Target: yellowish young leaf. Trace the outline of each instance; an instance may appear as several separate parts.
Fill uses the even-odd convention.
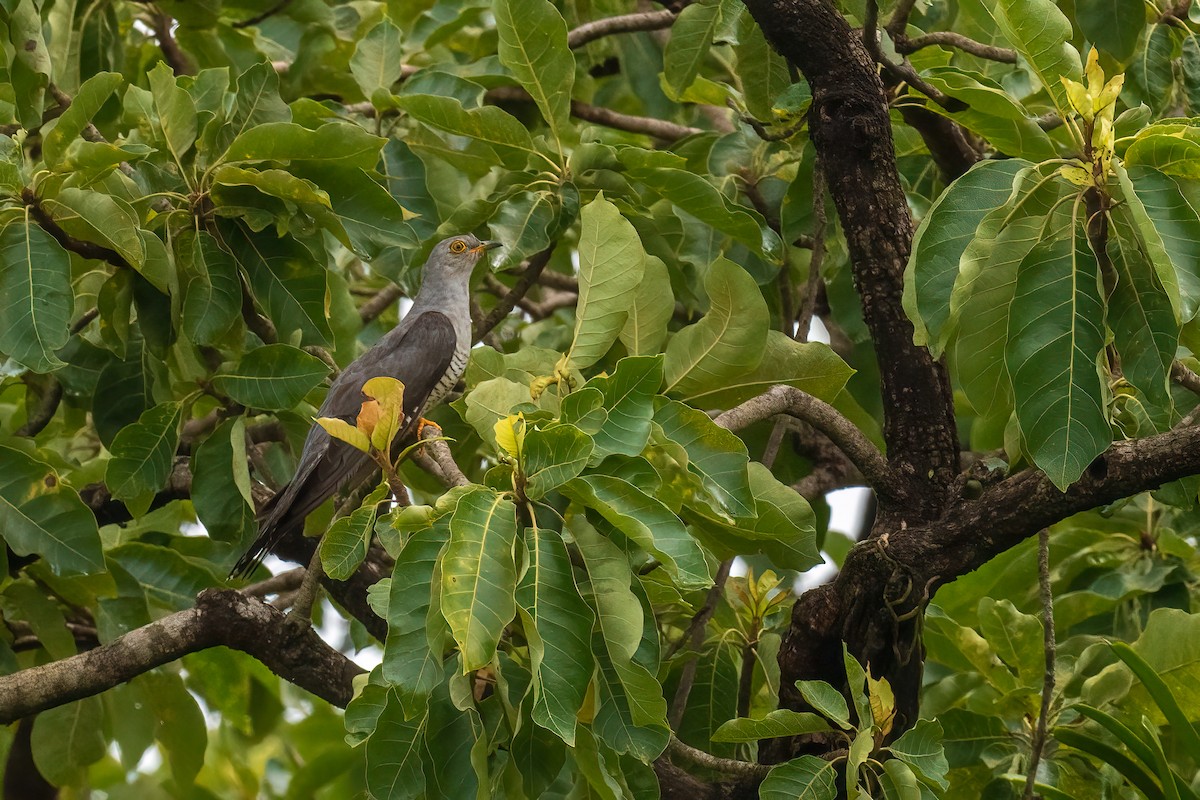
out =
[[[380,452],[389,453],[392,443],[404,424],[403,400],[404,396],[404,386],[402,382],[393,378],[381,376],[369,380],[362,386],[362,392],[376,403],[377,414],[370,432],[370,443]],[[364,428],[360,412],[359,428]],[[363,403],[363,410],[366,411],[367,403]]]
[[[365,453],[370,451],[370,440],[367,434],[358,428],[350,425],[343,420],[336,418],[322,417],[315,420],[329,435],[346,443]]]
[[[884,736],[890,732],[893,726],[896,711],[894,694],[888,681],[884,678],[876,679],[868,673],[867,680],[870,705],[874,722]]]
[[[524,441],[526,424],[522,413],[508,416],[497,421],[494,426],[494,430],[498,446],[520,464]]]

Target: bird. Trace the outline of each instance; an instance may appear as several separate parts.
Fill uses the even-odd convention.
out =
[[[422,269],[422,284],[407,313],[394,328],[348,366],[334,380],[316,416],[341,418],[353,426],[365,398],[360,390],[366,381],[379,376],[394,377],[404,384],[403,409],[408,434],[422,414],[436,406],[457,383],[466,366],[472,343],[469,280],[474,267],[485,252],[499,246],[500,242],[482,241],[470,234],[451,236],[436,244]],[[315,423],[307,435],[294,477],[265,504],[258,514],[258,536],[230,571],[231,578],[249,575],[277,543],[294,532],[301,532],[307,516],[345,485],[357,486],[379,468],[369,455],[330,435]]]

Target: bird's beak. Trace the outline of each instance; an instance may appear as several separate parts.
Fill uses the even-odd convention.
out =
[[[482,253],[502,246],[502,243],[497,241],[486,241],[471,250],[474,253]]]

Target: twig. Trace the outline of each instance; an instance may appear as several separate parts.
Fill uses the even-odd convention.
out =
[[[369,300],[359,308],[359,314],[363,325],[369,324],[405,294],[398,285],[389,284],[380,290]]]
[[[187,54],[180,48],[173,35],[173,19],[160,9],[154,6],[150,6],[154,32],[165,60],[176,76],[195,74],[195,68]]]
[[[733,559],[728,559],[722,562],[701,608],[691,621],[687,630],[668,650],[665,658],[670,659],[686,642],[693,649],[698,651],[703,644],[707,624],[714,614],[732,567]],[[671,728],[676,731],[680,726],[697,670],[698,657],[693,657],[684,665],[668,718]]]
[[[776,418],[774,426],[766,444],[760,462],[769,469],[773,467],[783,440],[789,429],[788,418],[782,415]]]
[[[948,31],[936,31],[909,39],[902,35],[893,37],[898,53],[909,54],[928,46],[943,45],[955,48],[984,59],[1005,63],[1016,64],[1018,55],[1015,50],[995,46],[976,41],[956,32]]]
[[[716,418],[716,425],[735,432],[754,423],[782,413],[791,414],[807,422],[829,438],[862,473],[867,480],[882,496],[894,501],[900,499],[903,493],[899,483],[883,455],[854,425],[830,405],[794,387],[780,385],[725,412]]]
[[[587,22],[573,29],[568,34],[568,46],[573,50],[590,42],[608,35],[619,33],[658,30],[671,27],[679,10],[668,9],[661,11],[633,13]]]
[[[437,438],[444,435],[440,427],[432,423],[427,423],[420,432],[420,438],[426,441],[425,445],[421,448],[435,463],[450,486],[463,486],[472,483],[463,473],[454,460],[447,444],[444,440]]]
[[[480,341],[498,325],[511,311],[519,299],[523,297],[537,280],[550,260],[555,245],[553,242],[548,248],[534,255],[527,261],[526,266],[520,277],[506,296],[500,299],[487,316],[476,325],[474,335],[476,341]]]
[[[900,0],[896,5],[891,18],[885,27],[885,29],[894,40],[899,36],[903,35],[907,27],[909,18],[917,0]]]
[[[90,323],[98,317],[99,313],[98,307],[94,307],[84,312],[78,320],[72,324],[69,330],[71,335],[76,335],[86,328]]]
[[[742,657],[738,691],[736,713],[739,718],[748,717],[753,683],[754,665],[757,658],[759,639],[759,633],[756,629],[753,636],[748,638],[742,649]]]
[[[1032,800],[1038,767],[1045,744],[1050,707],[1055,684],[1056,642],[1054,629],[1053,602],[1049,571],[1049,528],[1042,528],[1038,535],[1038,576],[1043,616],[1044,636],[1045,669],[1039,717],[1031,744],[1031,755],[1027,780],[1025,785],[1024,800]]]
[[[292,607],[287,616],[287,622],[302,623],[307,626],[311,625],[312,610],[318,594],[322,579],[325,575],[319,545],[314,551],[292,603]]]
[[[278,594],[296,590],[301,584],[306,573],[305,568],[297,567],[274,575],[262,581],[243,587],[240,591],[244,594],[261,599],[271,594]]]
[[[579,290],[578,277],[551,270],[539,274],[537,282],[541,285],[557,290],[578,294]]]
[[[878,15],[878,0],[868,0],[862,33],[863,42],[873,59],[896,78],[910,85],[950,112],[965,110],[968,106],[962,101],[948,96],[925,81],[906,61],[900,64],[896,64],[887,59],[880,48],[877,29]]]
[[[580,119],[602,125],[634,133],[646,134],[663,140],[672,142],[686,137],[703,133],[701,129],[654,118],[642,117],[620,113],[610,109],[572,100],[571,105],[571,114]]]
[[[762,779],[772,768],[767,765],[717,757],[684,743],[672,735],[665,751],[667,755],[678,757],[695,765],[734,776],[756,779]]]
[[[1200,375],[1190,369],[1179,361],[1172,362],[1171,373],[1171,378],[1182,387],[1195,394],[1200,395]]]
[[[207,590],[198,595],[195,608],[181,611],[134,630],[106,644],[72,657],[0,677],[0,725],[82,698],[92,696],[190,653],[221,645],[252,655],[281,677],[342,708],[353,696],[352,679],[365,671],[320,639],[310,627],[298,632],[282,624],[284,615],[262,602],[233,590]]]
[[[259,24],[275,14],[285,9],[293,0],[280,0],[275,5],[257,15],[247,19],[232,23],[231,27],[237,29],[244,28]]]
[[[54,417],[63,396],[63,388],[61,383],[52,376],[47,376],[46,383],[39,401],[35,408],[27,412],[27,420],[21,427],[16,430],[14,435],[20,437],[34,437],[44,429]]]

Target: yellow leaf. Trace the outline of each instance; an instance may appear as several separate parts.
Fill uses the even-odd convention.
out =
[[[1090,120],[1093,115],[1093,98],[1082,84],[1070,80],[1064,77],[1060,79],[1065,87],[1068,99],[1073,109],[1086,120]]]
[[[508,416],[497,421],[494,426],[494,430],[498,446],[520,464],[526,425],[523,414]]]
[[[1090,173],[1081,167],[1075,166],[1064,166],[1059,168],[1059,173],[1067,180],[1073,184],[1079,186],[1084,187],[1092,185],[1092,178]]]
[[[868,673],[867,678],[869,698],[872,715],[875,724],[885,736],[891,731],[896,713],[894,694],[889,683],[885,678],[875,679]]]
[[[377,416],[370,432],[371,444],[382,453],[390,453],[392,442],[405,423],[403,407],[404,387],[402,382],[393,378],[382,376],[368,380],[362,387],[362,392],[377,404]],[[360,418],[359,428],[363,426]]]
[[[321,417],[315,420],[329,435],[346,443],[365,453],[370,451],[370,439],[366,433],[338,418]]]
[[[1088,83],[1088,94],[1094,97],[1100,94],[1101,88],[1104,84],[1104,73],[1099,63],[1098,50],[1093,47],[1089,53],[1085,73]]]

